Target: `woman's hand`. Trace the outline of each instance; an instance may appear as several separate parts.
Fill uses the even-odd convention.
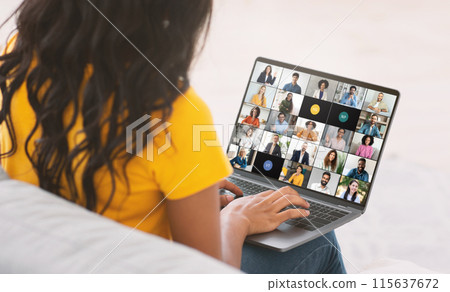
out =
[[[241,189],[234,184],[229,181],[225,179],[218,183],[219,190],[225,190],[233,193],[237,197],[242,197],[243,193]],[[220,194],[220,206],[223,207],[227,206],[230,202],[234,200],[234,198],[232,195],[224,194]]]
[[[276,191],[270,190],[251,196],[247,196],[231,202],[221,211],[222,222],[224,221],[234,226],[228,226],[229,228],[234,229],[238,232],[244,232],[246,236],[254,234],[268,232],[277,228],[280,224],[289,219],[301,217],[307,217],[310,211],[306,210],[310,206],[295,190],[290,187],[284,187]],[[299,206],[304,209],[289,209],[279,212],[284,208],[291,205]]]
[[[226,262],[236,267],[240,267],[242,251],[242,247],[245,239],[248,235],[272,231],[276,228],[283,222],[289,219],[300,217],[305,217],[309,215],[309,211],[301,209],[289,209],[279,212],[284,208],[293,204],[305,208],[309,208],[309,204],[303,199],[299,195],[296,191],[289,187],[284,187],[275,191],[271,190],[254,195],[248,196],[232,201],[221,211],[220,215],[222,239],[225,244],[223,245],[222,254]]]

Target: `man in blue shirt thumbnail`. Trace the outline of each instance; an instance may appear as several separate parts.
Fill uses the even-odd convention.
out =
[[[368,182],[369,180],[369,175],[367,171],[365,171],[366,161],[363,157],[358,160],[358,164],[357,168],[354,168],[349,171],[346,176],[352,178],[363,181]]]
[[[356,88],[355,86],[351,86],[350,89],[350,91],[345,94],[342,98],[339,103],[341,104],[348,105],[353,107],[357,107],[357,95],[355,94]]]
[[[299,78],[299,74],[297,73],[293,73],[292,78],[292,82],[290,83],[285,84],[283,88],[284,91],[289,91],[294,93],[301,94],[301,88],[297,83],[297,82]]]

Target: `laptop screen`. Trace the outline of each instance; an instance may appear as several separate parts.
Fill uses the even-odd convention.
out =
[[[245,171],[314,191],[327,196],[333,196],[357,205],[365,205],[368,197],[376,170],[399,95],[398,91],[292,65],[266,59],[258,58],[255,62],[227,151],[230,162],[237,171]]]

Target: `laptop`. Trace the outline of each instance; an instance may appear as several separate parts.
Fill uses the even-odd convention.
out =
[[[281,251],[287,251],[320,236],[361,216],[366,210],[375,181],[376,172],[379,164],[400,95],[397,90],[265,58],[259,57],[255,61],[227,149],[227,154],[235,170],[228,179],[243,190],[244,196],[256,194],[263,191],[289,186],[293,188],[311,204],[309,217],[288,220],[272,232],[248,236],[246,242]]]

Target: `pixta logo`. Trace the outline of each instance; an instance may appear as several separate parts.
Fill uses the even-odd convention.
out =
[[[151,119],[150,115],[146,114],[128,126],[126,128],[126,149],[127,153],[134,154],[139,157],[144,158],[143,152],[144,140],[145,138],[146,140],[147,153],[146,158],[149,161],[153,161],[154,157],[154,137],[160,133],[166,130],[172,124],[168,122],[161,123],[163,120],[156,118]],[[168,130],[165,135],[165,143],[157,149],[157,155],[161,154],[165,151],[170,148],[171,144],[171,134]],[[136,145],[136,149],[133,149],[133,145]],[[145,133],[147,135],[144,137]],[[148,133],[146,132],[151,131]]]

